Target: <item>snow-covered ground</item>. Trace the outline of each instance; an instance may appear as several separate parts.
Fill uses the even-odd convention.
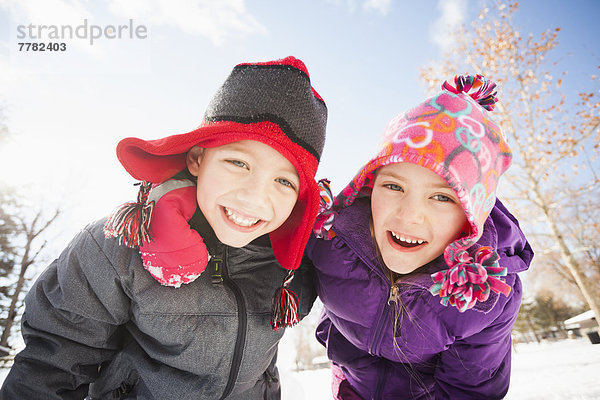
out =
[[[513,354],[511,386],[506,399],[513,400],[584,400],[600,399],[600,344],[594,345],[586,338],[543,343],[518,344]],[[330,378],[328,369],[297,372],[280,367],[280,372],[282,383],[282,399],[287,400],[330,400]]]
[[[513,358],[511,385],[507,399],[512,400],[585,400],[600,399],[600,345],[592,345],[588,339],[575,339],[555,342],[522,344],[517,345]],[[287,400],[331,400],[329,369],[297,372],[293,371],[290,355],[293,351],[292,334],[289,339],[284,339],[280,351],[280,372],[282,384],[282,399]],[[4,378],[7,370],[0,370],[0,383]],[[287,364],[291,368],[284,368]]]
[[[534,343],[517,345],[513,357],[511,380],[511,386],[507,399],[516,400],[524,399],[529,400],[583,400],[600,399],[600,344],[593,344],[586,338],[538,344]]]

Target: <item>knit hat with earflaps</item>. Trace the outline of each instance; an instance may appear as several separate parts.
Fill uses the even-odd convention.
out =
[[[393,163],[408,162],[425,167],[442,177],[456,193],[465,212],[470,230],[447,246],[443,254],[449,269],[432,275],[434,282],[430,292],[440,296],[443,305],[450,304],[463,311],[473,307],[477,301],[486,301],[491,291],[508,295],[509,287],[497,277],[506,275],[506,269],[498,265],[498,256],[494,249],[484,246],[471,255],[466,251],[481,237],[484,223],[495,203],[498,180],[511,163],[512,155],[500,128],[489,116],[488,112],[493,110],[496,101],[495,83],[481,76],[456,76],[452,85],[446,81],[442,86],[442,92],[426,100],[409,111],[392,119],[385,129],[377,155],[363,167],[346,188],[333,201],[327,190],[327,182],[323,182],[321,208],[315,231],[318,236],[330,236],[334,234],[330,229],[336,214],[336,210],[349,206],[358,196],[370,196],[376,169]]]
[[[327,111],[324,101],[312,87],[307,69],[303,62],[293,57],[259,63],[246,63],[237,65],[210,102],[200,126],[193,131],[156,140],[145,140],[137,138],[125,138],[117,145],[117,156],[124,167],[133,177],[144,182],[140,191],[141,202],[129,204],[116,211],[106,224],[105,232],[108,237],[118,237],[129,247],[142,247],[142,255],[157,254],[154,250],[144,251],[145,247],[161,243],[159,230],[152,230],[152,213],[157,212],[159,203],[152,200],[152,187],[158,187],[186,167],[186,153],[194,146],[206,148],[215,147],[242,140],[255,140],[269,145],[290,161],[297,171],[300,181],[298,199],[291,214],[283,225],[269,234],[275,256],[282,266],[291,271],[298,268],[318,210],[319,198],[319,189],[314,179],[324,145]],[[153,275],[164,284],[168,284],[160,275],[159,266],[152,264],[155,268]],[[186,194],[175,197],[192,199],[188,188],[177,187]],[[160,196],[162,203],[173,203],[167,198],[171,192]],[[197,239],[191,239],[188,247],[192,246]],[[161,249],[160,254],[166,254],[169,249]],[[132,213],[132,204],[139,204]],[[148,263],[156,263],[160,257],[156,258]],[[139,218],[132,218],[131,214],[137,214]],[[179,280],[172,285],[178,286]]]

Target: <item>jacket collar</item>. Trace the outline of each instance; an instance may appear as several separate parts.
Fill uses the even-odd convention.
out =
[[[341,236],[350,247],[367,266],[375,271],[382,272],[383,268],[377,256],[378,252],[370,231],[370,221],[371,215],[370,206],[370,202],[368,198],[359,198],[351,206],[341,209],[338,216],[334,219],[333,230],[337,235]]]

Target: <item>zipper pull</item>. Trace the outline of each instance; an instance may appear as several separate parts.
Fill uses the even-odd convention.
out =
[[[391,318],[393,326],[393,334],[394,338],[400,337],[400,326],[398,326],[402,324],[401,312],[399,309],[399,290],[398,285],[392,284],[390,290],[390,294],[388,300],[388,305],[391,306]]]
[[[393,284],[390,289],[390,294],[388,300],[388,305],[391,305],[392,302],[397,305],[398,298],[399,292],[397,285],[395,285]]]
[[[219,243],[216,247],[214,253],[216,254],[211,254],[209,263],[211,272],[210,278],[213,285],[219,285],[223,283],[223,262],[225,259],[225,246]]]
[[[220,284],[223,282],[222,271],[222,259],[218,257],[212,257],[211,261],[214,267],[213,270],[211,277],[212,283],[213,284],[215,285]]]
[[[223,266],[223,251],[217,251],[217,254],[213,255],[210,259],[210,263],[212,271],[211,278],[212,284],[215,285],[221,284],[223,281],[223,274],[222,270]]]

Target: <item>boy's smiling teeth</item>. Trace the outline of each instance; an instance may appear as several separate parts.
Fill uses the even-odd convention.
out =
[[[402,234],[398,234],[392,231],[391,232],[392,236],[396,239],[401,242],[404,242],[410,244],[414,244],[418,245],[422,244],[426,242],[425,240],[415,239],[411,239],[404,237]]]
[[[256,223],[261,220],[257,218],[246,218],[236,214],[232,211],[226,207],[224,207],[225,214],[227,215],[228,219],[235,223],[235,224],[246,227],[252,226],[256,224]]]

